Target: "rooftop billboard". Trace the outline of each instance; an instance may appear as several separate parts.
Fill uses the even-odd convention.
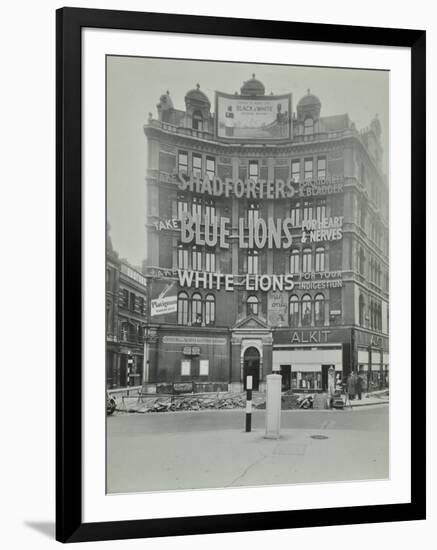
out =
[[[291,139],[291,94],[276,96],[246,97],[216,92],[216,132],[218,138],[234,141],[271,141]]]

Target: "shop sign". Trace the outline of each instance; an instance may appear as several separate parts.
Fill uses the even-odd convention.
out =
[[[164,336],[161,341],[165,344],[181,344],[186,346],[191,345],[226,345],[226,338],[214,337],[205,337],[171,336]]]
[[[330,332],[329,330],[307,330],[303,331],[293,331],[291,337],[291,343],[294,344],[315,343],[313,344],[327,343]]]
[[[180,228],[180,220],[177,218],[173,218],[169,219],[162,219],[154,221],[151,222],[151,225],[158,231],[168,230],[171,231],[179,230]]]

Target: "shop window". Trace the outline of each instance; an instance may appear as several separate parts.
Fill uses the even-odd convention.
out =
[[[325,271],[325,249],[322,247],[318,247],[317,249],[316,247],[315,260],[315,271],[317,272],[321,272]]]
[[[303,250],[302,259],[302,271],[305,273],[310,273],[312,270],[312,251],[310,248],[306,248]]]
[[[215,322],[215,296],[211,294],[208,294],[205,299],[205,321],[206,325],[213,325]]]
[[[255,296],[249,296],[247,300],[247,315],[258,315],[259,309],[259,302],[257,297]]]
[[[214,157],[211,157],[207,156],[206,159],[206,173],[211,182],[212,181],[216,173],[216,161]]]
[[[293,203],[290,210],[290,214],[291,222],[293,227],[299,227],[301,223],[301,205],[300,201],[296,201],[298,202]]]
[[[289,312],[290,326],[293,327],[297,327],[299,323],[299,300],[297,296],[293,294],[290,298],[289,303]]]
[[[304,162],[304,179],[307,180],[312,180],[313,178],[313,160],[311,159],[305,159]]]
[[[253,161],[249,161],[249,179],[255,182],[259,181],[258,180],[259,174],[259,166],[258,161],[254,160]]]
[[[192,174],[195,178],[197,176],[201,177],[202,175],[202,156],[198,154],[193,153],[192,158]]]
[[[183,246],[184,245],[179,245],[178,248],[178,268],[186,270],[189,269],[189,260],[188,249]]]
[[[298,183],[300,179],[300,160],[293,160],[291,164],[291,173],[292,181],[296,183]]]
[[[193,112],[192,119],[192,128],[199,131],[203,131],[203,117],[201,112],[197,110]]]
[[[258,274],[259,256],[258,251],[252,249],[247,251],[247,273],[251,275],[256,274]]]
[[[181,376],[190,376],[191,374],[191,360],[187,359],[183,359],[181,362]]]
[[[193,293],[191,301],[191,319],[192,325],[197,326],[202,326],[202,299],[200,293]]]
[[[184,151],[179,151],[178,156],[178,173],[183,174],[188,174],[188,153]]]
[[[323,179],[323,181],[326,177],[326,157],[319,157],[317,160],[317,177],[319,180]]]
[[[307,117],[304,121],[304,135],[312,135],[314,132],[314,122],[312,118],[311,117]]]
[[[312,322],[312,303],[311,296],[309,295],[304,295],[302,298],[302,326],[307,326],[305,327],[311,326]]]
[[[299,274],[299,260],[300,252],[298,249],[294,249],[291,251],[290,258],[290,274],[295,275]]]
[[[315,324],[318,325],[323,325],[325,321],[325,298],[323,294],[318,294],[315,296],[314,309],[314,316]]]
[[[215,266],[216,262],[215,251],[210,250],[206,250],[205,257],[205,271],[210,272],[215,272]]]
[[[192,246],[192,270],[197,271],[203,270],[202,269],[202,253],[200,249],[196,246]]]
[[[184,326],[188,325],[189,313],[189,307],[188,296],[186,292],[180,292],[178,295],[178,303],[177,308],[178,324]]]

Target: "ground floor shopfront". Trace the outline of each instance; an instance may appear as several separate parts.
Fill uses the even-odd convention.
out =
[[[364,389],[379,389],[388,385],[389,360],[388,337],[355,327],[324,327],[320,330],[279,328],[273,329],[259,317],[249,316],[231,328],[157,326],[150,330],[151,336],[147,339],[146,364],[144,379],[152,391],[170,391],[175,385],[182,391],[228,391],[239,392],[245,390],[247,376],[252,376],[253,390],[264,391],[266,382],[266,376],[274,371],[282,373],[282,390],[313,391],[323,391],[327,389],[329,368],[334,367],[339,386],[353,370],[361,374],[364,382]]]
[[[106,355],[106,379],[107,389],[112,389],[129,387],[142,385],[144,378],[143,374],[144,368],[144,355],[142,346],[138,345],[127,345],[114,342],[107,342]]]

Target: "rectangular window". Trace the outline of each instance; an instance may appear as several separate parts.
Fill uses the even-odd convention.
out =
[[[177,205],[178,219],[181,220],[187,217],[188,213],[188,203],[185,199],[179,198],[178,197]]]
[[[178,268],[181,269],[185,269],[185,270],[189,269],[189,265],[188,250],[184,248],[182,246],[178,248]]]
[[[191,372],[191,360],[187,360],[185,359],[181,361],[181,375],[184,376],[190,376]]]
[[[293,182],[294,182],[298,183],[300,179],[300,160],[293,160],[291,166],[291,174]]]
[[[313,206],[312,201],[306,200],[304,200],[303,205],[303,221],[311,220],[313,217]]]
[[[207,219],[210,223],[214,223],[216,219],[216,210],[214,202],[210,200],[206,201],[204,206],[205,214],[205,223]]]
[[[215,272],[215,263],[216,265],[215,252],[213,251],[206,251],[205,256],[205,271],[210,272]]]
[[[248,252],[247,273],[250,274],[258,274],[258,252],[255,250],[249,250]]]
[[[259,168],[258,161],[249,161],[249,179],[256,182],[258,181],[259,173]]]
[[[209,360],[200,360],[199,365],[199,375],[202,376],[207,376],[209,372]]]
[[[259,217],[259,204],[254,203],[250,203],[248,208],[247,211],[247,219],[249,224],[249,221],[252,225],[253,228]]]
[[[192,208],[192,216],[198,218],[200,221],[202,213],[202,208],[201,199],[197,197],[193,197]]]
[[[326,158],[324,157],[319,157],[317,160],[317,178],[320,179],[325,179],[326,177]]]
[[[202,156],[197,154],[193,153],[192,158],[192,174],[195,178],[197,176],[201,177],[202,175]]]
[[[200,271],[202,268],[202,252],[197,247],[193,247],[192,252],[192,269],[196,271]]]
[[[290,274],[295,275],[299,274],[299,259],[300,255],[299,250],[295,249],[291,252],[290,259]]]
[[[188,172],[188,153],[184,151],[179,151],[178,156],[178,172],[181,173],[187,174]]]
[[[135,311],[136,298],[134,293],[130,293],[129,300],[129,308],[131,311]]]
[[[317,221],[321,222],[326,216],[326,200],[324,199],[318,199],[316,203],[316,217]]]
[[[302,269],[304,273],[310,273],[312,270],[312,253],[311,249],[306,249],[303,251],[302,262]]]
[[[215,158],[211,157],[206,157],[206,173],[211,182],[215,175],[215,164],[216,166]]]
[[[300,226],[301,222],[301,205],[300,201],[297,202],[293,204],[292,204],[290,212],[291,224],[292,222],[293,227],[297,227]]]
[[[316,250],[315,263],[315,271],[318,272],[324,272],[325,270],[325,252],[324,248],[317,248]]]
[[[304,164],[304,179],[306,180],[313,179],[313,160],[311,159],[305,159]]]

